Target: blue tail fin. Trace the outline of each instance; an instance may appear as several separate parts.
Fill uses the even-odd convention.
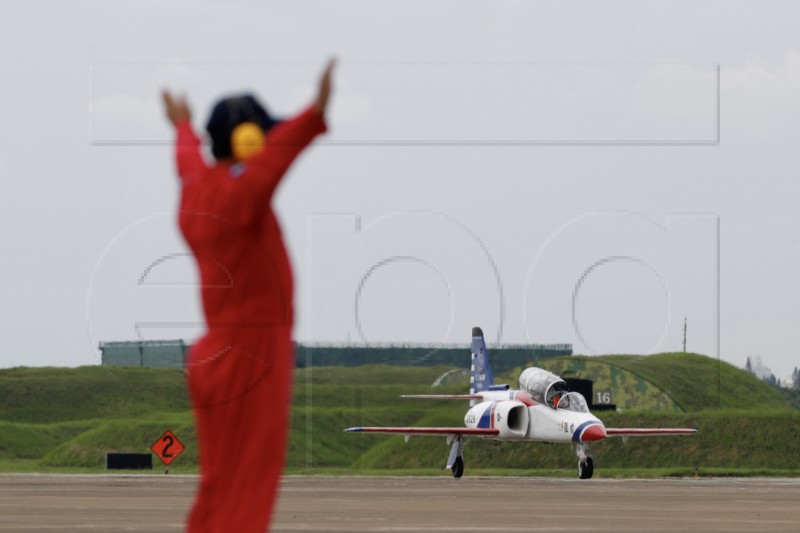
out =
[[[470,386],[470,394],[488,390],[494,385],[494,380],[484,339],[483,333],[480,327],[474,327],[472,330],[472,345],[471,349],[472,353]]]

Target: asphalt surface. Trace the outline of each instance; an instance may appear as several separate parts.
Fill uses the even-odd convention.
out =
[[[280,499],[272,530],[278,532],[473,532],[600,531],[685,531],[724,532],[751,531],[800,531],[800,479],[783,479],[587,480],[524,478],[377,477],[292,476],[283,479]],[[197,484],[197,476],[54,475],[0,474],[0,532],[89,531],[181,531]]]

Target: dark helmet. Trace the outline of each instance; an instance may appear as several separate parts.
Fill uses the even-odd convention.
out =
[[[231,144],[231,135],[235,127],[245,122],[251,122],[260,126],[265,133],[280,121],[273,118],[259,102],[252,95],[247,94],[223,99],[214,106],[207,124],[206,129],[212,140],[212,153],[217,160],[229,158],[233,156]]]

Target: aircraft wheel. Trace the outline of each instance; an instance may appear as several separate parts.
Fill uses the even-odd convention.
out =
[[[455,461],[452,468],[452,473],[454,478],[461,478],[463,474],[464,470],[464,463],[462,457],[458,456]]]
[[[590,457],[588,457],[579,461],[579,479],[590,479],[593,474],[593,459]]]

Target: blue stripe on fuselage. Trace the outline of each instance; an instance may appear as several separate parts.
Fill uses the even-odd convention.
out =
[[[482,415],[478,423],[477,428],[490,428],[492,421],[492,409],[494,404],[492,402],[486,409]]]

